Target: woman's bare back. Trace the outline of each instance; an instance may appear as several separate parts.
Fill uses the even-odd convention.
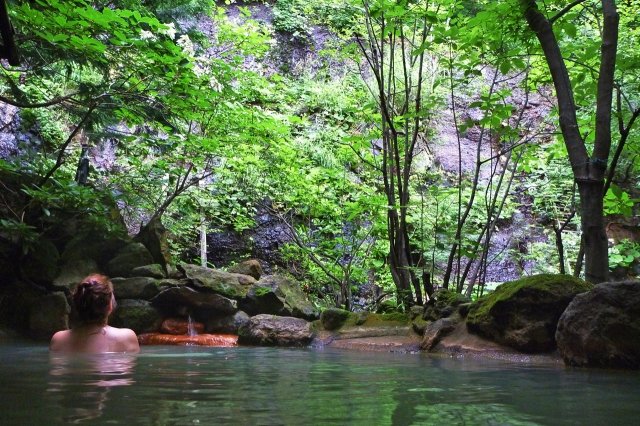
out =
[[[108,326],[84,326],[69,330],[65,330],[55,333],[51,341],[50,348],[51,352],[70,353],[95,353],[120,352],[137,353],[140,349],[136,334],[132,330],[124,328],[116,328]]]

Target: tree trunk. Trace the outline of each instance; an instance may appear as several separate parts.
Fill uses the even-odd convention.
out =
[[[585,249],[585,279],[590,282],[597,283],[606,281],[608,277],[608,242],[605,229],[603,214],[603,196],[602,192],[605,181],[595,181],[578,183],[580,198],[582,231]]]
[[[603,25],[599,75],[597,87],[595,140],[592,155],[589,155],[578,125],[576,114],[576,107],[568,71],[550,21],[539,10],[535,0],[520,0],[524,15],[531,29],[535,32],[543,51],[553,80],[558,102],[559,122],[575,179],[579,188],[584,251],[585,255],[585,276],[588,281],[598,283],[606,280],[608,276],[608,256],[603,214],[603,195],[604,180],[611,143],[611,117],[613,86],[617,46],[619,17],[613,0],[602,0]]]

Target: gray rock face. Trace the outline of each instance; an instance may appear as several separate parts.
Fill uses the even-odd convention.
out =
[[[114,287],[114,292],[117,299],[139,299],[150,300],[160,292],[160,288],[156,279],[148,277],[134,277],[130,278],[115,278],[111,280]]]
[[[216,293],[232,299],[239,299],[246,296],[250,286],[256,282],[254,278],[246,275],[236,274],[212,269],[195,265],[187,264],[182,264],[179,267],[191,282],[193,287]]]
[[[157,307],[165,311],[170,311],[181,306],[187,307],[187,311],[200,310],[205,310],[212,311],[218,315],[234,314],[237,310],[237,302],[218,294],[207,292],[201,292],[186,286],[165,289],[152,299],[152,304]]]
[[[576,296],[561,316],[556,333],[558,349],[566,364],[580,366],[639,369],[640,365],[640,282],[636,281],[598,284],[592,291]]]
[[[249,322],[242,326],[239,330],[239,338],[238,342],[242,344],[272,346],[307,346],[312,340],[314,336],[309,323],[303,319],[291,317],[281,317],[272,315],[262,314],[250,318]]]
[[[129,299],[125,299],[118,302],[117,308],[110,317],[110,325],[117,327],[125,327],[130,328],[139,334],[149,332],[153,332],[158,330],[162,322],[162,318],[159,313],[148,301]]]
[[[249,290],[246,297],[240,302],[240,308],[251,315],[266,314],[297,317],[309,320],[314,320],[319,317],[319,313],[300,288],[300,284],[294,280],[287,277],[276,275],[264,276],[254,285]]]
[[[238,334],[240,328],[244,326],[249,322],[250,318],[244,311],[239,311],[234,314],[221,317],[210,317],[205,326],[206,331],[210,333],[215,333]]]
[[[153,263],[153,259],[150,253],[142,243],[132,243],[127,245],[117,253],[115,257],[108,262],[107,268],[107,272],[110,277],[128,277],[132,276],[132,271],[138,267],[148,265]]]

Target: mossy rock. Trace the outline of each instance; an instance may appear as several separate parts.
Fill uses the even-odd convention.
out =
[[[555,332],[559,318],[572,299],[578,294],[591,290],[593,286],[587,282],[568,275],[543,274],[505,283],[497,287],[495,291],[481,298],[470,306],[466,321],[469,331],[524,352],[534,353],[551,351],[556,348]]]
[[[451,316],[456,311],[458,306],[469,302],[472,300],[464,295],[452,290],[442,289],[435,292],[431,299],[426,303],[423,315],[423,319],[430,321],[435,321],[441,318],[445,318]]]
[[[302,318],[311,321],[318,319],[319,315],[318,311],[309,300],[307,295],[302,291],[300,283],[288,276],[280,275],[268,275],[263,277],[257,282],[251,286],[247,293],[245,298],[240,301],[240,308],[251,315],[266,314]]]
[[[330,308],[323,311],[320,316],[320,320],[322,325],[325,330],[335,330],[343,326],[352,313],[348,311],[342,309],[336,308]]]
[[[244,298],[247,294],[250,288],[256,281],[253,277],[246,275],[231,273],[200,266],[188,264],[181,264],[178,267],[192,283],[193,287],[199,290],[208,291],[219,294],[228,298],[238,300]]]
[[[372,313],[367,315],[365,321],[361,325],[366,327],[371,326],[381,327],[388,326],[392,327],[406,325],[410,322],[410,315],[406,313],[396,312],[390,313],[382,313],[384,314]]]

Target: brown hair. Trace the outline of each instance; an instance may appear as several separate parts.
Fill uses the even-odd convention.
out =
[[[108,316],[110,312],[110,304],[113,298],[113,286],[108,277],[98,274],[91,274],[82,280],[75,289],[72,296],[73,301],[80,321],[84,323],[94,323],[106,325]]]

